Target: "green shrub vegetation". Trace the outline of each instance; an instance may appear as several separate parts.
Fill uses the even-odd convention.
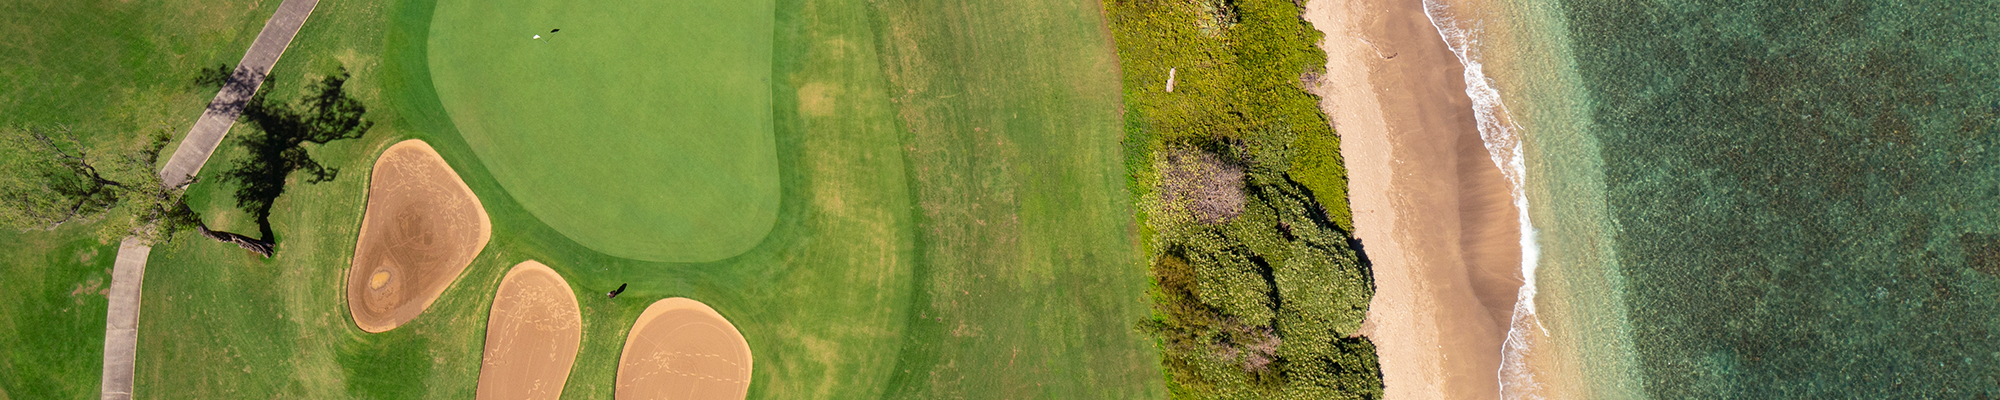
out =
[[[1300,5],[1286,0],[1105,0],[1106,13],[1118,43],[1124,73],[1127,125],[1127,164],[1153,269],[1155,314],[1139,326],[1159,341],[1169,385],[1175,398],[1380,398],[1383,388],[1373,343],[1356,334],[1374,289],[1367,259],[1355,249],[1337,138],[1306,86],[1315,84],[1326,57],[1315,45],[1321,35],[1300,18]]]
[[[149,229],[152,222],[165,216],[178,192],[162,186],[156,172],[156,157],[172,137],[166,132],[149,133],[150,141],[122,146],[87,146],[68,129],[55,130],[36,127],[0,127],[0,167],[9,173],[0,176],[0,228],[12,230],[51,230],[68,223],[96,224],[99,238],[108,242],[136,234],[145,234],[143,239],[152,240],[159,229]]]

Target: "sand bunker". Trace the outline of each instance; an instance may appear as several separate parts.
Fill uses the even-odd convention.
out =
[[[578,302],[571,288],[559,274],[539,262],[530,260],[521,263],[508,272],[497,289],[489,317],[482,365],[480,369],[476,399],[559,399],[579,348],[582,331]]]
[[[354,320],[362,330],[377,333],[390,330],[418,316],[451,284],[485,245],[490,237],[490,220],[478,199],[435,150],[420,140],[406,140],[392,146],[378,158],[372,173],[365,212],[347,283],[348,306]]]
[[[746,341],[732,324],[705,304],[687,298],[668,298],[656,302],[647,308],[637,320],[626,341],[617,374],[616,399],[644,399],[739,400],[745,398],[751,377],[751,353]]]

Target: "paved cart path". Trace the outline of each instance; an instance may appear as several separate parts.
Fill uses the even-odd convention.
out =
[[[109,300],[101,390],[103,399],[131,399],[137,333],[136,328],[143,272],[150,248],[133,239],[128,238],[121,243],[113,269]]]
[[[227,82],[197,121],[160,172],[161,180],[168,186],[179,186],[197,174],[240,115],[245,106],[317,4],[318,0],[285,0],[265,26],[239,63]]]
[[[284,0],[274,15],[267,22],[228,80],[185,137],[159,173],[166,186],[179,186],[187,183],[197,174],[238,118],[245,106],[316,6],[319,0]],[[101,387],[101,400],[126,400],[132,398],[134,368],[137,346],[137,324],[145,264],[151,248],[131,238],[121,243],[113,271],[107,318]]]

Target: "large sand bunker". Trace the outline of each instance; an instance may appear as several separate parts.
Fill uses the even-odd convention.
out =
[[[393,329],[421,314],[469,264],[490,238],[489,218],[478,199],[435,150],[421,140],[407,140],[391,146],[378,159],[372,172],[365,213],[347,283],[348,308],[360,329],[377,333]]]
[[[732,324],[704,303],[685,298],[667,298],[654,303],[643,312],[628,335],[618,369],[615,399],[644,399],[739,400],[745,398],[751,377],[751,353],[746,341]]]
[[[476,399],[559,399],[579,348],[582,332],[578,302],[571,288],[559,274],[539,262],[530,260],[521,263],[508,272],[497,289],[489,317],[482,365],[480,369]]]

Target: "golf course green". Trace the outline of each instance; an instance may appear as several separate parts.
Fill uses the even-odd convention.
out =
[[[299,102],[326,74],[352,72],[347,91],[364,103],[374,126],[364,137],[308,147],[313,160],[341,172],[330,181],[305,184],[301,173],[274,204],[270,223],[281,250],[269,259],[193,234],[156,244],[147,261],[132,398],[475,399],[494,294],[511,267],[532,258],[562,275],[577,297],[583,337],[562,393],[568,399],[615,399],[620,356],[634,323],[654,301],[681,296],[707,304],[737,327],[755,358],[747,399],[1160,399],[1169,395],[1154,340],[1132,326],[1149,315],[1148,276],[1125,174],[1118,57],[1096,0],[782,0],[677,2],[371,0],[320,2],[261,90],[276,102]],[[90,76],[133,76],[103,54],[180,68],[99,92],[145,94],[101,105],[91,96],[48,96],[0,106],[0,117],[43,123],[103,119],[102,138],[141,132],[162,119],[183,133],[215,91],[181,83],[211,61],[239,57],[277,2],[165,0],[89,3],[43,30],[103,31],[102,8],[132,8],[149,19],[120,20],[96,42],[33,41],[42,60],[70,57]],[[453,168],[490,214],[492,239],[422,315],[389,332],[367,333],[350,320],[344,285],[358,243],[376,158],[408,138],[424,140]],[[0,232],[0,280],[19,295],[0,300],[0,400],[96,397],[106,313],[102,291],[116,247],[91,237],[97,226],[73,223],[55,231]],[[249,152],[232,141],[221,146],[184,199],[212,229],[257,230],[255,218],[237,207],[226,172]],[[186,39],[202,46],[183,53],[169,42],[142,54],[124,44],[178,29],[139,24],[155,20],[240,26],[235,41]],[[59,94],[78,79],[51,71],[27,87]],[[238,22],[187,18],[212,8],[262,13]],[[605,293],[628,283],[630,288],[612,300]]]
[[[539,219],[580,244],[608,255],[649,261],[708,262],[739,255],[764,239],[777,217],[780,187],[772,121],[771,94],[773,6],[772,0],[709,0],[642,2],[607,0],[439,0],[430,29],[429,64],[439,99],[460,132],[500,183]]]

